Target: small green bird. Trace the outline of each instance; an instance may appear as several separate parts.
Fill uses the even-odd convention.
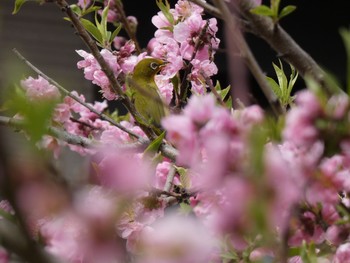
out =
[[[165,112],[163,103],[157,86],[154,79],[155,75],[169,62],[159,59],[151,58],[146,58],[142,60],[135,66],[133,74],[126,77],[126,84],[127,88],[131,91],[131,97],[136,109],[142,116],[144,118],[148,125],[153,125],[156,127],[160,127],[161,118],[165,116]]]

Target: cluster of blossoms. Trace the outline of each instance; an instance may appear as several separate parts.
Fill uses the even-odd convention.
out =
[[[220,43],[219,39],[214,36],[218,29],[215,17],[205,21],[202,16],[203,10],[202,8],[188,1],[179,0],[173,9],[168,10],[167,14],[160,12],[152,18],[152,23],[158,28],[155,34],[155,38],[150,41],[148,47],[152,56],[163,59],[170,62],[164,71],[163,75],[157,76],[157,81],[172,79],[181,69],[191,67],[191,72],[187,77],[191,84],[193,94],[205,94],[206,90],[207,84],[205,79],[217,74],[217,67],[213,61],[213,57]]]
[[[116,234],[127,241],[126,248],[139,262],[163,262],[170,259],[176,262],[219,262],[221,252],[230,253],[227,247],[239,254],[249,250],[251,260],[278,257],[273,247],[265,246],[263,241],[274,236],[278,241],[288,233],[288,246],[301,247],[304,242],[320,245],[324,244],[337,249],[335,256],[322,257],[325,262],[343,262],[349,256],[346,242],[350,228],[346,220],[346,213],[350,208],[350,203],[347,195],[350,191],[349,131],[350,102],[346,95],[335,95],[328,100],[309,91],[301,91],[296,96],[296,105],[287,113],[280,141],[269,140],[268,135],[255,144],[254,136],[268,130],[263,110],[256,105],[232,111],[217,105],[215,97],[211,95],[193,95],[181,114],[164,117],[162,124],[167,133],[167,140],[180,150],[175,167],[184,167],[182,171],[176,171],[171,192],[178,188],[187,193],[184,201],[193,211],[195,217],[181,216],[164,210],[172,203],[156,192],[162,190],[173,165],[170,160],[164,158],[155,165],[150,165],[146,155],[139,151],[123,151],[109,147],[85,152],[93,156],[96,174],[93,185],[85,186],[74,194],[72,203],[63,198],[53,201],[51,191],[57,196],[63,195],[62,189],[53,190],[47,183],[33,183],[19,191],[19,200],[23,200],[34,234],[43,237],[47,250],[72,262],[95,262],[123,258],[125,254],[121,240],[115,239]],[[60,123],[68,132],[85,137],[92,136],[109,146],[116,142],[129,143],[133,140],[126,134],[98,117],[67,96],[54,110],[53,123]],[[30,101],[46,98],[58,98],[54,87],[40,77],[27,79],[22,84]],[[43,207],[55,207],[54,211],[32,209],[39,204]],[[103,102],[93,105],[95,109],[103,110],[106,106]],[[300,257],[293,257],[288,262],[300,262]],[[327,134],[336,132],[336,141]],[[225,240],[227,246],[221,247],[219,240]],[[79,122],[71,120],[78,113]],[[93,247],[94,255],[90,255]]]
[[[50,124],[76,136],[92,139],[99,146],[90,150],[46,135],[41,142],[41,146],[52,150],[57,158],[63,145],[90,158],[92,165],[91,176],[74,191],[47,178],[43,165],[27,162],[19,173],[24,175],[16,179],[17,189],[15,199],[31,235],[40,241],[47,251],[69,262],[77,263],[114,262],[160,263],[165,262],[203,263],[208,262],[272,262],[286,261],[281,244],[300,251],[299,255],[306,254],[307,243],[318,248],[313,252],[321,262],[350,262],[349,223],[350,201],[350,101],[347,95],[334,95],[330,99],[307,90],[297,93],[295,103],[286,114],[278,139],[272,135],[278,129],[270,126],[271,122],[262,109],[256,105],[233,110],[218,105],[216,97],[206,91],[208,79],[218,72],[212,58],[219,44],[215,19],[202,20],[203,9],[189,1],[179,0],[173,9],[167,9],[153,17],[152,22],[157,28],[155,36],[148,44],[149,55],[170,62],[155,79],[165,100],[169,105],[176,92],[171,81],[174,77],[180,80],[179,71],[185,69],[187,81],[191,84],[192,94],[182,112],[164,117],[161,124],[166,132],[165,143],[176,147],[178,154],[175,161],[157,154],[153,159],[144,148],[128,147],[137,140],[88,109],[83,104],[101,112],[107,109],[107,102],[87,103],[83,95],[72,92],[73,96],[61,97],[58,89],[40,76],[36,79],[30,77],[21,83],[28,101],[33,105],[47,101],[55,103]],[[102,49],[101,54],[111,68],[116,79],[121,79],[133,72],[134,66],[148,54],[137,54],[134,43],[117,37],[114,43],[116,51]],[[112,89],[108,79],[93,55],[79,49],[77,53],[85,59],[78,62],[78,67],[84,70],[85,78],[100,87],[105,100],[117,100],[117,94]],[[147,138],[143,131],[131,121],[121,121],[120,124],[141,137]],[[16,216],[7,201],[0,201],[1,212]],[[110,7],[109,21],[115,20],[118,16],[113,1],[109,1]],[[0,262],[6,262],[10,259],[7,251],[0,247]],[[287,258],[288,263],[303,262],[300,256]],[[78,2],[82,8],[88,7],[91,3],[87,0]],[[325,255],[320,247],[326,247],[331,252]]]

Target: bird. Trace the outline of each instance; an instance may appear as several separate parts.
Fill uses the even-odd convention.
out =
[[[143,118],[147,125],[153,126],[157,128],[161,127],[161,120],[165,115],[165,111],[163,102],[160,95],[158,87],[155,81],[155,75],[160,72],[161,69],[169,63],[161,59],[153,58],[144,58],[136,64],[134,68],[133,73],[126,76],[126,88],[130,91],[131,95],[131,99],[134,104],[136,109],[140,114]]]

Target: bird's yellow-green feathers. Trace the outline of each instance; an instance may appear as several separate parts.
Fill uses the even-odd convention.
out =
[[[165,112],[163,103],[161,98],[159,94],[159,90],[155,82],[154,77],[161,69],[167,63],[164,61],[159,59],[151,58],[145,58],[138,63],[135,67],[134,71],[132,75],[127,76],[126,81],[127,88],[130,90],[133,101],[136,109],[142,116],[147,123],[159,127],[160,125],[161,118],[165,116]]]

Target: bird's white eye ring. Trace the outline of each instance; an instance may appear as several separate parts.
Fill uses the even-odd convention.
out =
[[[152,70],[156,70],[159,66],[156,62],[152,62],[151,64],[150,62],[150,67]]]

